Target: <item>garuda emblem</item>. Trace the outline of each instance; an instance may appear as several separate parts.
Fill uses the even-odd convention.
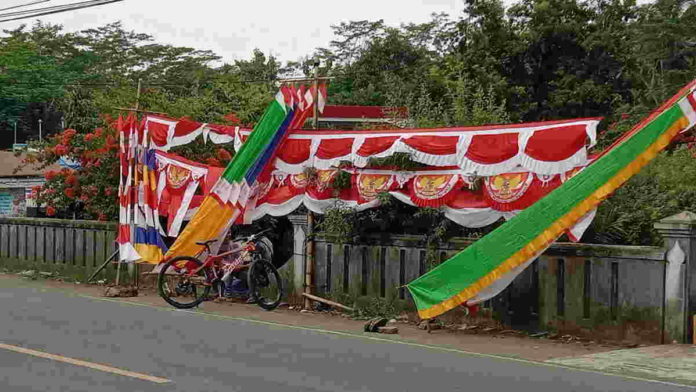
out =
[[[317,173],[316,183],[317,191],[322,192],[329,188],[332,184],[333,180],[337,173],[337,170],[318,170]]]
[[[296,189],[305,189],[308,184],[308,178],[306,174],[304,173],[298,173],[300,174],[295,174],[290,176],[290,182],[292,187]]]
[[[454,188],[458,181],[458,175],[453,174],[449,175],[445,174],[440,174],[438,175],[419,175],[414,178],[413,185],[415,196],[421,199],[432,200],[439,199],[445,196]]]
[[[500,203],[509,203],[517,200],[522,197],[532,183],[533,177],[530,173],[509,173],[488,177],[485,182],[488,193],[493,200]]]
[[[357,179],[358,190],[361,197],[366,200],[374,200],[378,194],[389,190],[393,181],[393,176],[390,174],[360,174]]]
[[[167,178],[168,186],[173,189],[179,189],[187,184],[191,177],[191,171],[187,169],[174,165],[170,164],[167,168]]]

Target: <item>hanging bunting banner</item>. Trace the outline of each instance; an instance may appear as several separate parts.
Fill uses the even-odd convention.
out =
[[[587,150],[596,143],[596,128],[601,118],[590,118],[492,126],[425,129],[365,130],[348,131],[322,130],[309,131],[296,129],[291,132],[278,154],[275,164],[278,169],[293,174],[300,173],[307,168],[326,169],[345,163],[358,167],[365,167],[370,159],[390,156],[396,153],[408,153],[413,160],[431,166],[455,166],[463,173],[487,176],[505,173],[519,169],[537,174],[558,174],[587,163]],[[238,133],[242,137],[249,131],[243,130]]]

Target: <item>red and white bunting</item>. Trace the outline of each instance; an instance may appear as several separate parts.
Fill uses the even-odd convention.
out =
[[[345,161],[357,167],[365,167],[369,159],[389,156],[399,152],[410,154],[413,160],[432,166],[455,166],[462,172],[485,176],[502,174],[519,168],[537,174],[558,174],[587,163],[588,149],[596,142],[596,128],[600,119],[593,118],[533,123],[477,127],[429,129],[364,130],[350,131],[320,130],[316,131],[294,130],[279,151],[275,165],[283,171],[294,174],[300,173],[306,168],[327,169]],[[243,130],[238,133],[243,140],[249,131]]]
[[[200,123],[186,119],[175,119],[167,117],[154,115],[148,115],[145,119],[145,128],[152,142],[152,148],[162,151],[168,151],[170,148],[190,143],[200,136],[203,137],[204,142],[210,141],[215,144],[224,144],[234,142],[236,135],[240,132],[240,127],[214,124]],[[247,135],[250,133],[251,129],[245,129]]]

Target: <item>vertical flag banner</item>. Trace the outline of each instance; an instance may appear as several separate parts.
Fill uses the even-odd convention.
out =
[[[542,253],[559,237],[586,217],[605,199],[652,160],[680,133],[696,124],[696,98],[693,93],[696,85],[695,80],[637,125],[594,162],[543,198],[492,232],[442,264],[407,285],[422,318],[433,318],[467,301],[478,302],[476,297],[485,295],[500,281],[504,282],[506,278],[517,273]]]
[[[140,137],[137,124],[134,120],[132,123],[134,139],[134,145],[138,147],[134,152],[136,164],[136,177],[137,181],[135,215],[135,248],[141,256],[143,261],[157,263],[162,260],[167,249],[162,237],[163,232],[159,226],[159,220],[157,196],[156,159],[156,152],[151,147],[146,129],[142,129],[142,137]]]
[[[243,213],[255,181],[271,159],[282,142],[296,113],[295,100],[296,90],[283,86],[267,109],[247,140],[237,152],[210,193],[204,200],[196,213],[167,253],[165,257],[170,258],[178,256],[199,254],[204,248],[195,242],[217,238]]]
[[[119,133],[119,158],[120,162],[119,183],[119,220],[117,236],[117,241],[119,248],[119,260],[125,262],[131,262],[139,260],[140,256],[133,246],[131,228],[133,207],[133,174],[134,170],[132,149],[133,143],[133,137],[131,124],[133,120],[131,115],[124,121],[123,117],[119,116],[116,126]]]

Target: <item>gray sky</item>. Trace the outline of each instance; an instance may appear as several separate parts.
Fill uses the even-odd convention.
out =
[[[373,20],[384,19],[387,24],[392,25],[409,22],[427,22],[433,12],[445,12],[453,15],[461,13],[463,8],[463,0],[354,0],[346,1],[326,0],[274,1],[252,0],[244,1],[202,0],[125,0],[124,2],[42,17],[42,21],[57,24],[63,24],[68,31],[75,31],[99,26],[121,20],[125,28],[152,35],[157,42],[213,50],[226,61],[249,57],[254,48],[273,54],[283,61],[296,59],[301,56],[311,54],[316,47],[327,46],[332,37],[331,25],[350,20]],[[34,24],[34,20],[28,20],[0,24],[1,29],[15,28],[23,23]],[[30,0],[1,0],[0,8],[26,3]],[[73,3],[79,0],[54,0],[39,6]]]

